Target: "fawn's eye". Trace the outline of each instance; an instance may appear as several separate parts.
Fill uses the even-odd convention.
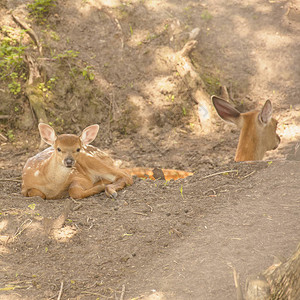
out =
[[[58,146],[57,151],[60,152],[61,152],[61,150]]]
[[[76,148],[78,149],[75,151],[80,152],[80,148]]]

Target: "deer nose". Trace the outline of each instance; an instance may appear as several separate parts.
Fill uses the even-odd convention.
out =
[[[67,157],[64,161],[65,166],[68,168],[70,168],[74,166],[75,162],[75,160],[71,157]]]

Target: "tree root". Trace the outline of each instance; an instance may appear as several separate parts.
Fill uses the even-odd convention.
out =
[[[212,122],[214,114],[213,115],[212,107],[209,95],[205,92],[204,88],[204,84],[200,76],[196,70],[190,58],[191,53],[195,48],[197,44],[197,40],[189,40],[180,51],[175,54],[175,58],[176,68],[183,81],[190,91],[193,101],[198,104],[198,110],[197,114],[199,118],[199,121],[203,131],[208,132],[212,130]]]
[[[43,122],[47,123],[48,122],[45,110],[43,95],[42,91],[39,88],[39,84],[43,82],[43,78],[40,71],[42,69],[36,61],[31,56],[27,55],[25,58],[26,62],[27,62],[29,75],[25,90],[25,93],[29,101],[31,107],[36,117],[38,122]],[[26,32],[37,46],[39,54],[41,57],[43,52],[42,47],[36,34],[25,22],[20,20],[20,18],[12,14],[12,18],[16,24],[26,31]]]
[[[251,276],[247,279],[244,298],[241,296],[236,299],[241,300],[280,300],[287,299],[293,300],[300,299],[300,243],[297,249],[292,255],[289,259],[284,262],[279,260],[276,262],[266,270],[257,276]],[[235,286],[239,289],[239,284]]]
[[[42,47],[39,41],[38,37],[34,31],[23,21],[21,21],[18,17],[13,14],[12,13],[12,17],[15,23],[21,27],[22,29],[26,30],[26,32],[30,37],[36,45],[38,49],[39,55],[42,56]]]

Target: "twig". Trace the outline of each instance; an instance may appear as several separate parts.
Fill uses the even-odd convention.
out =
[[[25,22],[21,21],[18,17],[13,14],[12,13],[12,17],[15,22],[16,23],[27,32],[36,45],[38,49],[40,56],[42,56],[42,47],[39,42],[39,40],[36,34]]]
[[[243,294],[242,292],[240,283],[239,279],[239,275],[236,271],[234,267],[232,267],[233,271],[234,280],[237,294],[237,300],[243,300]]]
[[[212,191],[215,196],[217,194],[215,190],[211,188],[211,189],[208,190],[203,192],[203,196],[204,195],[208,194],[208,192]]]
[[[135,214],[145,216],[149,216],[147,214],[138,212],[132,212]]]
[[[0,138],[4,140],[6,142],[8,140],[4,135],[0,133]]]
[[[17,183],[22,182],[22,180],[12,179],[6,179],[2,178],[4,179],[0,178],[0,181],[6,181],[17,182],[19,182]]]
[[[73,208],[72,207],[72,211],[76,211],[80,209],[83,205],[84,204],[80,203],[77,205]]]
[[[255,170],[250,173],[244,176],[243,178],[246,178],[250,176],[256,172]]]
[[[57,300],[60,300],[62,295],[63,291],[64,282],[62,281],[61,280],[61,285],[60,290],[58,295]]]
[[[179,231],[173,227],[171,227],[171,231],[172,229],[173,231],[178,237],[182,237],[183,233],[182,235],[182,232]]]
[[[146,205],[150,208],[150,212],[153,212],[153,209],[150,205],[146,203]]]
[[[211,174],[204,177],[200,178],[200,180],[209,178],[215,176],[228,173],[232,173],[234,172],[238,173],[238,170],[227,170],[229,171],[224,171]]]
[[[13,237],[13,239],[17,237],[19,235],[26,229],[29,227],[32,222],[32,220],[30,219],[26,219],[28,220],[25,220],[17,230]],[[29,224],[26,226],[25,226],[28,221]]]
[[[120,296],[120,300],[123,300],[124,299],[125,289],[125,285],[122,285],[122,291]]]
[[[104,295],[99,293],[90,292],[86,291],[83,291],[80,293],[84,294],[97,296],[101,296],[104,297]]]

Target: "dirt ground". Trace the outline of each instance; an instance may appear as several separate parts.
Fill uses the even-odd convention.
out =
[[[52,18],[61,39],[55,45],[56,49],[71,49],[79,51],[79,57],[94,68],[97,82],[117,104],[126,101],[137,111],[137,118],[142,120],[137,127],[125,133],[108,132],[106,124],[94,144],[122,161],[124,166],[147,166],[182,169],[195,172],[194,176],[173,182],[155,181],[136,179],[134,184],[119,192],[117,200],[112,200],[101,194],[76,202],[69,199],[45,201],[38,198],[25,198],[20,195],[20,175],[26,159],[38,151],[39,139],[37,130],[19,133],[18,140],[0,143],[0,299],[161,299],[196,300],[235,299],[233,268],[238,271],[243,288],[248,275],[258,274],[272,264],[275,257],[289,257],[300,241],[300,203],[299,182],[300,152],[298,148],[300,137],[300,73],[299,69],[300,25],[300,1],[214,1],[183,1],[177,0],[134,1],[103,0],[95,1],[59,1]],[[275,115],[279,121],[279,132],[282,142],[278,149],[267,153],[265,162],[233,163],[238,134],[235,128],[218,121],[209,134],[203,134],[197,121],[198,106],[186,99],[188,94],[177,74],[171,56],[180,50],[196,28],[200,29],[192,59],[200,65],[209,90],[217,77],[219,85],[226,85],[239,108],[250,109],[261,106],[267,98],[272,101]],[[1,17],[25,1],[1,1]],[[173,96],[182,99],[180,110],[182,117],[177,121],[178,111],[172,105]],[[88,124],[77,124],[72,131],[77,133]]]

